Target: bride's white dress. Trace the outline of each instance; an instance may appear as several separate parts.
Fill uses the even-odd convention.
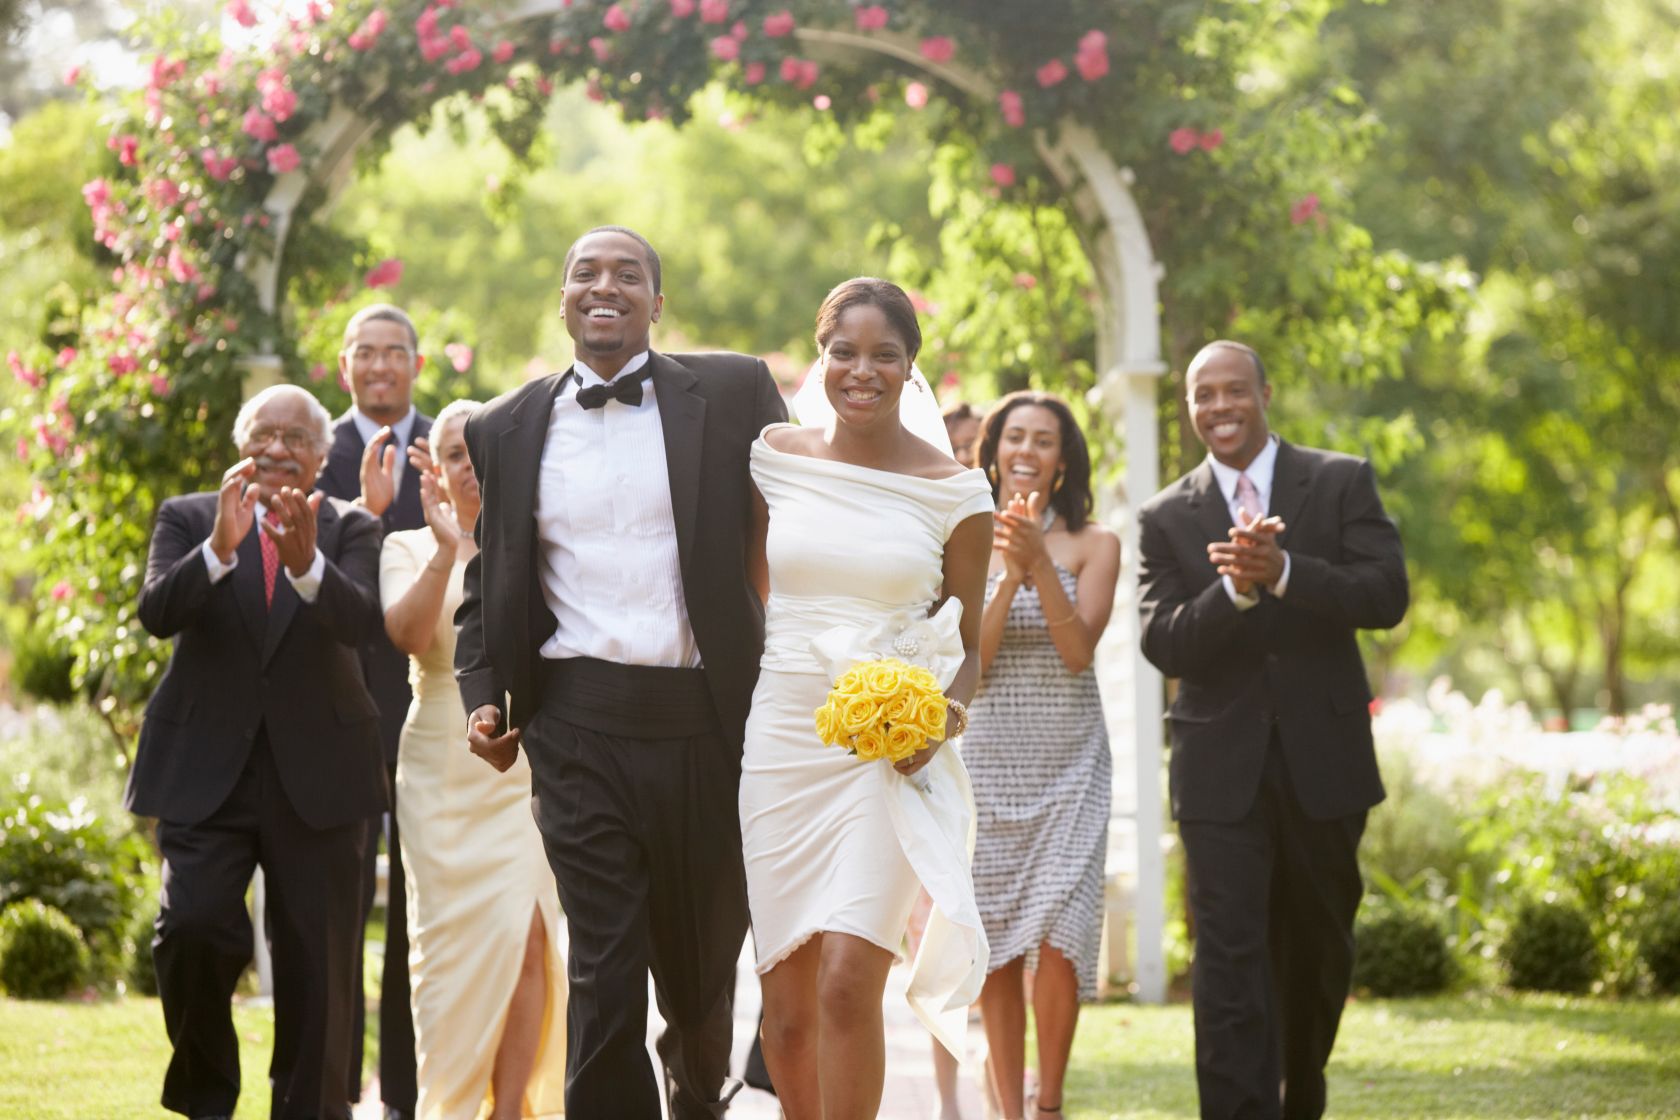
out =
[[[817,739],[812,718],[832,684],[812,645],[820,637],[831,651],[855,629],[859,659],[869,656],[871,637],[915,625],[925,645],[941,640],[953,672],[961,653],[955,627],[961,604],[949,604],[930,625],[929,610],[939,597],[945,543],[961,520],[993,511],[990,490],[978,469],[934,481],[781,451],[760,437],[751,448],[751,473],[769,508],[768,552],[770,588],[762,669],[746,728],[740,803],[745,866],[759,973],[766,972],[820,931],[845,932],[899,954],[920,883],[933,897],[936,909],[912,973],[910,1004],[949,1049],[959,1054],[962,1014],[984,978],[986,952],[969,876],[973,812],[966,774],[955,749],[941,749],[926,769],[930,788],[923,792],[883,761],[867,762]]]

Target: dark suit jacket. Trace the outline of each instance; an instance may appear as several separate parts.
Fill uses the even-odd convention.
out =
[[[1154,497],[1140,511],[1140,604],[1143,652],[1164,674],[1181,682],[1169,715],[1172,739],[1170,786],[1174,816],[1181,820],[1236,821],[1252,807],[1274,724],[1298,800],[1309,817],[1327,820],[1369,808],[1384,797],[1374,753],[1368,707],[1371,695],[1354,632],[1398,625],[1408,605],[1408,584],[1400,538],[1382,506],[1368,461],[1282,442],[1277,452],[1270,513],[1286,522],[1279,544],[1292,556],[1289,582],[1281,599],[1264,592],[1255,608],[1239,612],[1206,554],[1207,543],[1226,539],[1232,521],[1210,464],[1205,462]]]
[[[150,634],[175,639],[175,651],[146,712],[125,802],[130,811],[190,825],[212,814],[229,795],[244,768],[259,727],[264,726],[285,793],[304,823],[322,829],[365,819],[384,810],[387,782],[379,752],[377,712],[364,683],[356,648],[380,622],[376,588],[380,538],[378,522],[364,511],[328,498],[318,511],[318,546],[326,562],[316,603],[301,601],[283,572],[277,575],[272,607],[265,607],[261,553],[256,526],[239,546],[236,569],[212,585],[200,546],[211,534],[218,498],[213,492],[168,499],[159,509],[138,608],[139,619]]]
[[[786,419],[786,408],[763,361],[731,353],[667,355],[650,354],[651,377],[663,427],[673,513],[688,614],[725,735],[739,745],[763,648],[763,609],[745,573],[753,503],[748,461],[750,445],[766,425]],[[456,672],[466,713],[494,703],[514,727],[522,727],[539,705],[539,649],[557,625],[541,593],[534,515],[539,468],[560,375],[552,375],[501,396],[477,411],[465,426],[466,441],[484,496],[476,534],[481,550],[466,566],[464,600],[457,614]]]
[[[395,648],[381,624],[362,647],[362,660],[367,682],[380,711],[382,745],[387,766],[396,765],[401,731],[411,700],[408,656]],[[360,463],[366,445],[350,411],[345,413],[334,422],[332,447],[315,488],[333,497],[352,502],[361,496]],[[400,452],[401,484],[395,500],[380,517],[384,534],[423,527],[425,523],[418,472],[407,459],[406,450]],[[410,432],[409,445],[421,437],[429,437],[433,419],[417,412]]]

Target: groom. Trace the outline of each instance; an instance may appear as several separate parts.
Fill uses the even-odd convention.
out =
[[[658,1043],[675,1120],[722,1115],[739,1084],[728,1080],[735,967],[748,921],[737,809],[743,730],[762,650],[764,572],[747,570],[750,540],[763,529],[748,471],[749,448],[763,427],[787,415],[765,363],[736,353],[662,355],[649,350],[650,329],[663,308],[660,258],[644,237],[610,225],[590,231],[573,244],[565,259],[562,316],[576,347],[573,367],[493,400],[469,419],[464,437],[484,495],[476,536],[481,550],[467,569],[455,662],[473,751],[504,770],[524,744],[533,772],[534,808],[568,921],[570,943],[566,1112],[581,1117],[660,1117],[658,1090],[645,1050],[648,970],[667,1026]]]

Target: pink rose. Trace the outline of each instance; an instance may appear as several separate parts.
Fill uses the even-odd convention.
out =
[[[819,74],[819,66],[815,61],[805,60],[789,57],[783,59],[780,66],[780,75],[784,81],[790,82],[800,89],[807,89],[815,83]]]
[[[171,246],[167,259],[166,265],[172,279],[179,283],[189,283],[195,281],[199,275],[199,271],[183,254],[179,245],[175,244]]]
[[[78,355],[78,350],[74,347],[67,346],[60,349],[57,354],[55,360],[59,369],[67,368],[75,360]]]
[[[82,74],[82,67],[73,65],[66,68],[62,76],[62,81],[65,86],[73,86],[77,84]]]
[[[7,363],[16,381],[32,389],[40,388],[45,381],[39,373],[23,363],[20,355],[15,349],[7,353]]]
[[[201,153],[201,159],[206,172],[215,181],[226,181],[239,166],[239,160],[235,157],[219,157],[213,149],[204,149]]]
[[[949,61],[954,57],[955,49],[955,42],[947,36],[936,36],[922,39],[919,46],[920,53],[927,60],[936,63],[944,63]]]
[[[400,282],[403,271],[403,262],[396,258],[390,258],[379,262],[364,275],[364,285],[371,289],[393,286]]]
[[[1105,34],[1099,30],[1091,30],[1081,37],[1075,53],[1075,65],[1082,78],[1087,81],[1094,81],[1106,75],[1109,70],[1109,60],[1107,51]]]
[[[999,162],[992,165],[990,169],[990,177],[997,186],[1004,188],[1012,187],[1016,181],[1015,171],[1011,165]]]
[[[632,24],[629,16],[620,4],[614,3],[606,11],[603,18],[603,25],[610,31],[614,33],[621,33],[628,30]]]
[[[701,23],[721,24],[727,22],[729,17],[729,8],[727,0],[700,0],[699,9]]]
[[[857,8],[855,15],[856,25],[860,30],[868,31],[885,29],[889,20],[889,14],[887,9],[878,5]]]
[[[1188,154],[1198,146],[1200,138],[1196,130],[1188,127],[1180,127],[1169,134],[1169,145],[1174,152],[1180,155]]]
[[[1215,129],[1210,132],[1201,134],[1199,138],[1199,145],[1203,151],[1212,152],[1218,149],[1223,144],[1224,136],[1222,129]]]
[[[764,18],[763,29],[765,35],[770,38],[778,38],[783,37],[791,33],[795,26],[795,20],[792,13],[785,9]]]
[[[423,38],[420,43],[420,48],[423,59],[427,62],[435,62],[453,48],[446,38],[440,36]]]
[[[1036,78],[1042,88],[1049,88],[1065,80],[1069,73],[1064,63],[1059,59],[1053,59],[1037,69]]]
[[[154,374],[149,379],[149,385],[153,394],[159,397],[166,397],[169,393],[170,387],[167,378],[161,374]]]
[[[110,200],[110,186],[104,178],[96,178],[83,185],[82,190],[84,201],[90,208],[100,208],[108,204]]]
[[[739,41],[728,35],[719,35],[710,40],[709,47],[712,54],[722,62],[732,62],[738,58],[740,49]]]
[[[999,94],[998,99],[999,108],[1005,122],[1012,127],[1021,127],[1025,121],[1024,107],[1021,96],[1013,90],[1004,90]]]
[[[670,0],[671,15],[675,18],[686,18],[695,12],[695,0]]]
[[[71,597],[73,590],[71,583],[66,579],[60,579],[53,587],[50,592],[51,598],[56,601],[64,601]]]
[[[274,86],[262,96],[262,108],[271,115],[276,122],[283,122],[290,118],[295,111],[298,99],[296,93],[287,86]]]
[[[226,15],[231,18],[241,27],[250,28],[256,25],[258,19],[246,0],[229,0],[224,9]]]
[[[1291,207],[1289,215],[1292,224],[1298,226],[1304,223],[1319,213],[1320,207],[1320,199],[1316,193],[1309,193],[1298,201]]]
[[[270,149],[267,154],[267,162],[270,171],[276,174],[286,174],[296,169],[301,164],[301,159],[295,147],[290,144],[283,144]]]
[[[505,64],[512,59],[516,51],[515,45],[511,41],[501,40],[495,46],[492,52],[492,59],[499,64]]]
[[[761,83],[766,75],[766,65],[762,62],[755,61],[747,63],[743,70],[743,79],[747,85],[752,86]]]
[[[1013,278],[1013,283],[1019,288],[1030,291],[1036,288],[1038,282],[1035,276],[1029,273],[1023,272],[1017,272]]]
[[[416,30],[418,37],[422,40],[430,39],[436,37],[439,14],[439,8],[427,8],[416,21]]]
[[[826,93],[815,97],[812,102],[813,106],[816,110],[825,112],[832,108],[832,100]]]
[[[926,86],[919,82],[912,81],[905,86],[904,96],[906,104],[913,109],[921,110],[927,105],[929,98],[929,92]]]
[[[473,348],[463,343],[451,343],[444,346],[444,351],[456,373],[464,373],[471,367],[474,357],[474,352]]]
[[[611,58],[612,54],[611,46],[602,37],[592,37],[589,41],[590,48],[598,62],[606,62]]]
[[[739,41],[744,42],[748,37],[750,33],[746,22],[737,20],[731,29],[730,34]]]
[[[483,56],[481,52],[475,48],[469,48],[444,64],[446,70],[453,75],[458,75],[476,69],[482,62]]]
[[[251,107],[244,116],[242,126],[244,132],[260,142],[271,143],[279,138],[275,120],[256,107]]]

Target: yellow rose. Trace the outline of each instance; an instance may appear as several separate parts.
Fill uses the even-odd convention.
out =
[[[859,758],[865,760],[874,760],[885,756],[887,748],[886,738],[877,728],[869,727],[853,736],[852,747]]]
[[[835,683],[830,693],[831,697],[845,698],[859,695],[864,692],[864,676],[854,668],[841,676]]]
[[[929,738],[935,740],[943,740],[945,736],[947,710],[945,698],[941,695],[936,694],[924,698],[918,702],[915,722],[924,730]]]
[[[906,674],[907,682],[918,691],[922,693],[934,693],[940,691],[938,681],[931,671],[922,667],[911,667]]]
[[[815,729],[820,741],[826,744],[833,744],[839,737],[839,716],[834,703],[830,701],[814,712]]]
[[[865,664],[860,667],[865,686],[868,692],[879,699],[888,698],[899,691],[905,670],[903,663],[890,660],[884,660]]]
[[[926,746],[927,736],[919,727],[905,723],[892,725],[886,735],[886,757],[895,762],[905,759]]]
[[[914,721],[919,697],[911,690],[901,690],[883,703],[881,713],[883,720],[890,724],[896,724]]]
[[[871,697],[859,695],[847,698],[840,708],[839,715],[840,719],[839,726],[842,734],[850,736],[873,727],[879,720],[879,704]]]

